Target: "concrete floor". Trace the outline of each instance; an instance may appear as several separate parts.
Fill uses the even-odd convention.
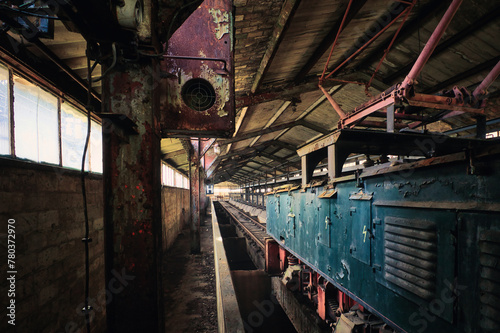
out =
[[[201,235],[201,253],[196,255],[190,255],[190,241],[189,230],[184,230],[177,238],[172,247],[164,256],[164,278],[163,285],[164,291],[166,332],[179,333],[209,333],[217,332],[217,315],[213,244],[212,235],[211,216],[207,215],[205,222],[200,231]]]

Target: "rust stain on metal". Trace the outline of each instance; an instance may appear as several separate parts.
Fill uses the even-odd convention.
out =
[[[127,326],[133,327],[133,314],[145,308],[155,309],[159,295],[157,289],[158,281],[155,272],[157,265],[155,248],[161,248],[158,226],[161,221],[160,187],[159,170],[160,163],[159,150],[159,137],[155,123],[155,111],[152,92],[154,88],[151,73],[153,65],[139,64],[128,64],[124,71],[113,70],[103,81],[104,109],[111,113],[122,114],[133,120],[137,126],[138,135],[126,136],[116,133],[119,129],[104,131],[103,144],[104,169],[106,243],[110,245],[106,248],[107,271],[125,269],[135,276],[134,282],[121,295],[116,295],[117,301],[108,306],[108,311],[118,318],[110,325],[115,331],[124,331]],[[147,315],[147,319],[154,327],[158,317],[154,310]],[[157,331],[153,327],[146,331]],[[129,308],[122,308],[125,302]],[[125,298],[132,301],[124,302]]]
[[[233,133],[235,116],[234,105],[230,102],[234,97],[234,85],[231,19],[232,2],[228,0],[221,1],[206,0],[199,7],[175,33],[169,41],[167,57],[161,64],[163,73],[168,73],[162,81],[160,103],[162,136],[174,133],[185,133],[191,136],[209,135],[213,137],[227,137]],[[188,88],[194,81],[200,93],[191,95],[187,94]],[[197,102],[210,101],[200,107],[193,107],[192,101]]]

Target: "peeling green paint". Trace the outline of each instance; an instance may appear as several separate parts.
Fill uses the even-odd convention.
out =
[[[216,37],[220,40],[224,35],[229,33],[229,13],[224,11],[223,13],[220,9],[216,9],[210,8],[209,12],[212,16],[214,20],[214,23],[218,25],[215,29],[215,31]]]
[[[217,108],[217,113],[219,117],[223,117],[228,115],[228,113],[225,109],[225,104],[229,101],[230,93],[230,88],[229,79],[216,73],[210,68],[205,64],[203,64],[201,73],[200,77],[207,80],[212,84],[217,96],[217,100],[215,104]]]

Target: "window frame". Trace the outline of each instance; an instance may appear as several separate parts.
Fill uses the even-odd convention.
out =
[[[88,111],[82,105],[63,93],[62,91],[49,84],[43,80],[34,78],[34,76],[28,69],[28,73],[23,73],[18,69],[2,59],[0,65],[6,68],[8,72],[7,97],[8,103],[9,123],[10,123],[8,136],[9,140],[10,152],[5,154],[0,154],[0,158],[10,158],[22,161],[25,160],[38,164],[50,166],[56,166],[71,170],[80,170],[63,165],[63,152],[62,123],[62,107],[65,102],[73,109],[81,114],[87,119]],[[58,157],[58,163],[44,162],[18,157],[16,150],[15,119],[15,113],[14,100],[15,96],[14,85],[14,75],[32,84],[37,88],[55,98],[57,112],[57,126],[58,148],[59,152]],[[89,161],[89,168],[86,172],[102,175],[103,171],[103,166],[92,169],[91,152],[91,142],[89,142],[89,147],[87,151],[87,157]],[[91,112],[91,140],[92,138],[92,128],[95,123],[102,131],[102,119],[95,114]],[[102,138],[101,136],[101,156],[103,156]],[[38,102],[37,104],[37,113],[38,111]],[[88,124],[85,121],[85,126]]]

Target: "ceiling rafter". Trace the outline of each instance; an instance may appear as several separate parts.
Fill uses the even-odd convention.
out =
[[[269,66],[277,51],[284,35],[289,26],[289,24],[293,17],[296,10],[300,3],[300,0],[285,0],[280,12],[279,17],[276,23],[273,31],[272,36],[267,46],[266,51],[262,59],[259,67],[256,74],[253,84],[251,88],[251,92],[254,93],[257,91],[263,78],[269,67]]]
[[[295,77],[293,81],[296,83],[302,81],[322,57],[326,51],[330,48],[341,26],[343,16],[340,14],[339,18],[323,40],[320,43],[305,65],[302,68]],[[344,23],[342,30],[344,30],[350,22],[367,2],[367,0],[355,0],[352,5]]]
[[[187,154],[185,150],[183,149],[179,150],[178,150],[166,153],[162,155],[162,159],[166,160],[169,159],[182,155],[186,155]]]
[[[233,137],[235,137],[239,131],[244,120],[247,112],[248,111],[248,107],[243,107],[240,112],[237,122],[235,126],[235,130],[232,136]],[[226,149],[226,153],[229,153],[230,149],[231,151],[232,144],[229,144]]]
[[[301,124],[301,125],[316,132],[323,133],[321,134],[326,134],[330,132],[330,130],[325,129],[320,126],[314,124],[306,121],[302,119]]]
[[[268,122],[264,125],[263,129],[269,128],[286,110],[291,103],[291,101],[285,101],[275,113]],[[261,138],[260,134],[259,136],[255,137],[253,141],[251,142],[249,146],[251,147]]]
[[[292,122],[289,122],[278,125],[273,126],[266,129],[257,130],[250,132],[244,134],[230,139],[224,140],[221,144],[221,145],[225,145],[227,144],[245,140],[253,138],[257,136],[266,134],[278,131],[283,129],[301,125],[301,122],[294,121],[290,121]]]
[[[500,15],[500,6],[495,9],[496,10],[490,11],[472,24],[468,26],[456,34],[444,41],[437,45],[431,55],[431,58],[434,57],[443,52],[457,43],[463,41],[463,39],[485,26],[495,19]],[[414,58],[405,65],[400,67],[397,71],[387,76],[383,81],[389,84],[393,83],[397,79],[409,72],[415,62],[417,58]]]
[[[352,47],[347,50],[336,62],[326,70],[331,73],[325,77],[325,80],[334,73],[339,73],[339,71],[347,66],[362,53],[362,49],[373,43],[377,37],[388,29],[394,23],[400,18],[411,4],[412,3],[404,3],[396,1],[393,8],[389,10],[383,15],[386,19],[376,22],[376,28],[371,27],[363,34],[364,36],[360,37],[357,42],[354,43]]]
[[[395,43],[402,41],[418,30],[421,26],[421,22],[432,16],[442,12],[446,8],[447,2],[445,1],[431,1],[421,8],[415,7],[419,10],[417,14],[414,19],[406,23],[396,38]],[[358,70],[364,68],[373,62],[380,60],[388,46],[389,46],[393,37],[390,36],[372,50],[357,66]]]
[[[478,65],[468,70],[458,74],[452,77],[433,86],[426,89],[423,93],[434,93],[439,91],[457,82],[464,80],[485,70],[489,70],[495,66],[500,60],[500,56],[496,57]]]

